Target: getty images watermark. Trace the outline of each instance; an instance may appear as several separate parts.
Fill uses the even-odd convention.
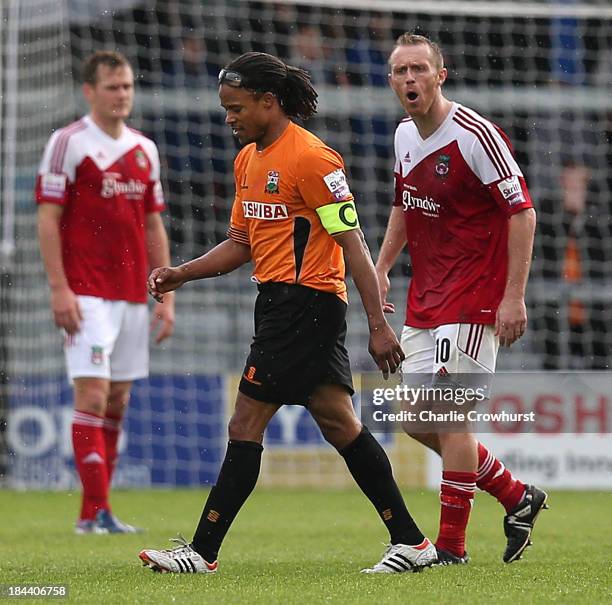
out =
[[[559,373],[547,372],[531,373],[519,373],[434,375],[428,374],[413,374],[385,381],[377,374],[361,374],[360,403],[362,421],[374,431],[419,433],[472,431],[486,433],[593,433],[606,434],[612,432],[612,373],[606,372]]]
[[[375,408],[372,412],[373,422],[428,423],[449,423],[454,424],[470,422],[515,422],[520,421],[535,422],[535,412],[511,412],[504,410],[497,412],[480,411],[473,406],[488,400],[488,389],[484,387],[471,388],[444,386],[446,387],[424,386],[413,387],[399,384],[392,388],[375,388],[372,392],[372,403]],[[387,410],[389,403],[395,407],[399,404],[400,410],[391,411]]]

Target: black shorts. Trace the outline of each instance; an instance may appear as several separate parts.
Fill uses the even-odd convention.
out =
[[[259,292],[255,306],[255,334],[239,387],[240,392],[259,401],[280,404],[291,404],[308,405],[312,392],[321,384],[342,384],[350,394],[354,394],[348,353],[344,345],[346,333],[346,304],[334,294],[295,284],[267,283],[258,285]]]

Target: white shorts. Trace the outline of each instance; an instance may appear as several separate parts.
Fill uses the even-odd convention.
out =
[[[495,333],[495,325],[467,324],[449,324],[430,329],[422,329],[404,326],[401,337],[401,344],[406,357],[402,364],[401,371],[407,383],[411,374],[456,375],[480,373],[491,374],[495,372],[496,360],[499,347],[499,340]]]
[[[79,332],[72,336],[66,335],[64,348],[69,379],[88,377],[104,378],[114,381],[129,381],[147,377],[149,361],[149,319],[147,305],[118,301],[111,301],[96,297],[77,295],[83,318]]]

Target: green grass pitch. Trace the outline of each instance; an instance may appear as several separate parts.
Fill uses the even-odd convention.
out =
[[[542,512],[534,533],[534,545],[521,561],[507,566],[500,561],[505,543],[502,528],[503,510],[489,495],[478,493],[469,528],[468,547],[472,560],[468,566],[429,569],[422,573],[387,576],[362,576],[358,571],[381,557],[386,531],[368,503],[358,491],[256,490],[233,525],[220,556],[220,571],[215,575],[189,575],[155,574],[142,566],[136,554],[143,547],[166,548],[168,538],[180,532],[190,539],[207,492],[203,490],[116,491],[113,495],[114,511],[125,521],[148,528],[145,535],[77,536],[71,533],[79,501],[79,494],[1,491],[0,584],[68,584],[69,602],[105,604],[226,603],[304,604],[317,603],[367,604],[438,603],[448,604],[503,603],[612,603],[612,521],[612,494],[604,492],[551,492],[549,500],[551,510]],[[438,516],[438,495],[425,491],[406,491],[405,495],[412,513],[428,536],[435,539]]]

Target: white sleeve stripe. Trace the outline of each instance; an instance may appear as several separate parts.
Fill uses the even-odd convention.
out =
[[[504,157],[504,153],[488,128],[486,124],[480,121],[463,111],[459,110],[457,111],[458,117],[481,133],[482,139],[486,140],[489,150],[495,157],[497,161],[497,167],[501,177],[503,178],[511,175],[511,171]],[[501,172],[499,169],[501,166]]]
[[[464,107],[460,107],[458,110],[465,119],[481,126],[488,136],[488,138],[498,151],[502,158],[507,161],[508,157],[513,158],[512,153],[500,133],[500,129],[477,113]]]
[[[497,160],[493,162],[499,174],[500,178],[506,178],[513,174],[504,156],[504,152],[487,127],[487,125],[477,120],[465,112],[457,110],[455,121],[466,128],[478,136],[478,138],[490,157],[493,155]],[[479,132],[481,136],[477,135],[475,129]],[[471,126],[474,130],[467,127]],[[459,119],[464,121],[460,123]]]
[[[55,143],[50,163],[50,172],[58,174],[64,172],[63,167],[66,151],[70,137],[77,132],[86,128],[86,126],[81,120],[70,125],[63,130]]]
[[[467,125],[462,122],[456,116],[452,118],[456,123],[476,136],[490,160],[498,175],[500,179],[506,178],[510,175],[504,175],[503,171],[500,167],[496,159],[492,154],[490,150],[482,136],[476,129]]]
[[[470,111],[465,108],[460,108],[461,113],[465,116],[466,121],[470,120],[475,124],[479,124],[484,131],[492,145],[494,150],[508,171],[507,176],[513,175],[512,169],[512,165],[515,161],[512,153],[506,142],[496,126],[490,122],[484,119],[478,114]]]
[[[62,129],[54,145],[49,167],[52,172],[62,172],[62,166],[68,141],[72,133],[80,130],[80,120]]]

